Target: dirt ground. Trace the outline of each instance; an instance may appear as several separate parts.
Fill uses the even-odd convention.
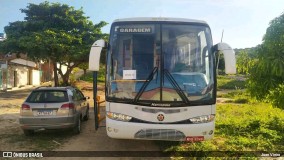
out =
[[[4,137],[7,136],[15,136],[15,134],[23,134],[22,130],[20,128],[18,120],[19,116],[20,108],[21,105],[27,97],[30,92],[31,92],[33,88],[29,88],[29,89],[18,90],[14,90],[6,92],[0,91],[0,135],[1,133],[0,142],[0,151],[7,150],[29,150],[29,146],[25,147],[19,144],[20,145],[15,145],[15,143],[7,143],[7,138]],[[92,104],[93,95],[92,90],[92,84],[86,82],[80,81],[82,82],[78,82],[78,87],[84,89],[82,90],[85,95],[90,97],[90,104]],[[100,86],[100,90],[98,94],[102,95],[102,99],[104,99],[104,94],[102,90],[102,86]]]
[[[0,131],[1,135],[12,133],[17,133],[21,132],[18,121],[19,115],[19,109],[21,105],[29,93],[30,93],[31,89],[27,89],[27,90],[16,91],[4,92],[0,92]],[[3,138],[0,138],[0,150],[7,149],[14,149],[15,147],[14,145],[10,145],[5,143]]]
[[[54,147],[56,151],[154,151],[158,151],[163,150],[155,142],[151,141],[125,140],[112,139],[107,136],[105,127],[105,123],[103,120],[100,129],[95,132],[94,125],[93,98],[92,84],[83,81],[79,81],[76,85],[79,89],[81,89],[85,96],[89,96],[90,98],[89,102],[91,106],[90,115],[90,119],[87,121],[82,123],[82,131],[79,135],[75,135],[67,138],[67,140],[62,143],[55,142],[58,144]],[[15,134],[23,138],[25,138],[21,129],[20,129],[18,120],[19,116],[20,107],[32,89],[22,90],[6,92],[0,92],[0,151],[27,151],[32,150],[30,146],[18,142],[16,137],[11,144],[11,138],[9,141],[4,137]],[[103,102],[104,98],[104,86],[99,85],[98,91],[98,95],[100,95]],[[104,108],[103,106],[101,111],[103,114]],[[34,136],[34,138],[40,138],[40,136]]]

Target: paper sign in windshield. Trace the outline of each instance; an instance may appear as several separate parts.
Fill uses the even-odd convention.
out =
[[[123,79],[129,80],[134,79],[136,79],[136,70],[123,70]]]

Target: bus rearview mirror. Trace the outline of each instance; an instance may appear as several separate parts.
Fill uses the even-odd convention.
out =
[[[217,51],[218,53],[218,51],[224,54],[225,68],[225,73],[228,74],[236,74],[236,61],[235,54],[234,50],[228,45],[229,44],[223,43],[222,42],[215,45],[216,52]]]
[[[98,40],[94,42],[91,48],[89,56],[89,70],[94,71],[99,71],[100,58],[101,54],[102,48],[106,47],[106,43],[105,41],[101,39],[102,40]]]

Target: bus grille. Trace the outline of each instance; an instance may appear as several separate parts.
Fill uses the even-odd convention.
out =
[[[176,130],[170,129],[144,129],[139,131],[135,134],[135,138],[138,139],[144,139],[161,140],[180,141],[184,141],[185,139],[185,135],[181,132]]]
[[[162,112],[166,114],[179,113],[182,111],[179,109],[173,109],[169,110],[163,109],[156,109],[142,108],[142,111],[150,113],[155,113]]]

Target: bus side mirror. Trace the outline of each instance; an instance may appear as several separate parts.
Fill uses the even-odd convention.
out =
[[[228,45],[229,44],[223,43],[222,42],[217,44],[213,47],[215,47],[215,51],[218,52],[218,51],[224,54],[225,68],[225,73],[228,74],[236,74],[236,61],[235,54],[234,50]]]
[[[94,71],[99,71],[100,58],[102,49],[103,48],[107,46],[105,41],[101,39],[96,41],[95,41],[92,46],[90,51],[89,58],[89,70]]]

